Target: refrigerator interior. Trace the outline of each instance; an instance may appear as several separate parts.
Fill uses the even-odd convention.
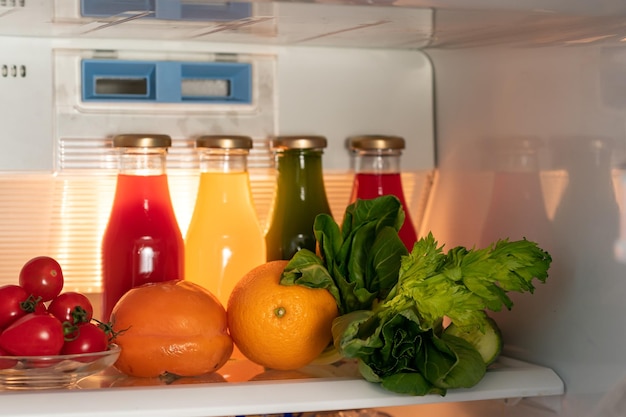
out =
[[[623,179],[626,66],[626,6],[617,1],[527,2],[475,0],[337,2],[241,2],[246,17],[220,21],[187,19],[186,11],[197,17],[208,1],[131,2],[135,9],[106,16],[81,17],[81,4],[95,14],[98,2],[5,0],[0,3],[0,115],[3,127],[1,160],[0,282],[13,282],[21,264],[35,254],[50,253],[60,260],[76,288],[97,295],[99,288],[99,236],[106,222],[114,185],[114,156],[109,148],[111,135],[132,130],[171,134],[175,143],[168,160],[174,201],[181,229],[186,228],[195,196],[192,137],[205,133],[246,133],[256,140],[251,160],[252,182],[260,221],[264,220],[274,188],[268,138],[276,134],[323,134],[330,140],[324,158],[326,184],[335,217],[342,215],[351,186],[351,160],[343,142],[348,135],[366,133],[398,134],[408,140],[403,162],[405,186],[420,234],[431,232],[447,248],[458,245],[483,247],[498,238],[533,239],[553,255],[549,279],[533,293],[515,297],[514,309],[493,314],[503,332],[506,356],[553,370],[563,382],[565,393],[542,392],[541,383],[531,380],[514,394],[450,393],[447,398],[406,399],[370,391],[368,384],[328,385],[298,381],[279,386],[282,400],[298,397],[299,385],[315,391],[320,398],[295,405],[302,410],[380,407],[396,417],[412,415],[458,416],[617,416],[625,413],[626,339],[621,331],[626,289],[623,241],[626,237]],[[220,62],[251,63],[253,70],[252,101],[242,104],[153,101],[85,100],[81,62],[85,60],[209,63]],[[271,395],[272,386],[243,385],[245,413],[286,412]],[[0,400],[17,415],[20,398],[45,398],[47,404],[59,404],[67,393],[30,393],[24,396],[0,393]],[[86,390],[79,397],[96,404],[110,400],[98,391]],[[44,411],[35,404],[21,416]],[[217,406],[205,415],[234,410]],[[196,396],[195,386],[180,395]],[[488,383],[497,386],[503,382],[496,376]],[[136,395],[155,396],[137,388]]]

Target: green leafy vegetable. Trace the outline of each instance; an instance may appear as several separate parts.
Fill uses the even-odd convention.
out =
[[[504,306],[511,309],[512,303],[506,292],[511,290],[533,292],[533,279],[546,280],[551,257],[534,243],[526,240],[511,242],[503,240],[488,248],[472,250],[457,247],[445,254],[431,234],[416,243],[410,255],[402,258],[397,286],[367,316],[341,317],[333,328],[334,345],[344,357],[358,358],[362,375],[368,380],[381,382],[382,386],[392,391],[422,395],[426,393],[438,393],[444,395],[448,388],[471,387],[480,381],[486,372],[486,365],[481,355],[474,346],[462,338],[443,331],[442,322],[445,315],[456,325],[463,328],[474,326],[481,330],[488,326],[485,308],[496,312]],[[406,374],[420,373],[409,380]]]
[[[400,312],[415,305],[419,313],[421,327],[425,330],[433,327],[445,314],[459,327],[484,323],[484,310],[500,311],[503,305],[509,310],[513,304],[506,293],[510,291],[525,292],[533,292],[535,288],[532,282],[535,278],[545,283],[551,260],[550,255],[538,247],[536,243],[526,240],[515,241],[501,240],[488,248],[469,250],[463,247],[455,247],[445,254],[442,247],[438,247],[433,235],[431,234],[418,241],[410,255],[402,260],[398,283],[392,295],[385,302],[385,308]]]
[[[446,254],[431,234],[417,241],[409,254],[397,234],[405,216],[399,201],[392,195],[369,200],[359,200],[347,208],[341,229],[329,215],[318,215],[315,221],[314,232],[319,244],[319,256],[307,250],[301,250],[289,261],[280,282],[330,290],[336,300],[341,314],[333,323],[333,346],[345,357],[358,359],[360,373],[368,381],[379,383],[388,390],[412,395],[445,394],[449,388],[471,387],[480,381],[485,374],[487,365],[475,345],[451,332],[445,332],[442,323],[447,316],[458,329],[471,332],[473,338],[491,328],[485,310],[498,311],[504,307],[510,309],[513,304],[506,292],[534,292],[533,280],[546,281],[551,260],[551,256],[533,242],[526,240],[515,241],[501,240],[484,249],[451,248]]]
[[[375,302],[386,297],[389,292],[397,283],[401,257],[409,254],[397,234],[405,217],[400,201],[394,196],[384,196],[370,200],[358,200],[347,208],[341,228],[328,214],[321,214],[316,217],[314,224],[314,233],[319,245],[321,258],[311,251],[303,249],[296,253],[285,268],[281,281],[284,285],[297,284],[315,288],[326,288],[334,296],[341,314],[364,309],[370,309]]]

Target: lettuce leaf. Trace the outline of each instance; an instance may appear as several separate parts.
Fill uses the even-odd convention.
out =
[[[341,228],[329,215],[317,215],[313,228],[319,245],[317,254],[304,249],[296,253],[286,267],[281,278],[281,284],[325,288],[335,297],[341,315],[333,323],[333,344],[342,356],[358,360],[359,370],[364,378],[391,391],[413,395],[444,394],[451,388],[468,388],[478,383],[486,373],[486,366],[479,352],[468,341],[443,331],[443,318],[448,317],[456,326],[484,328],[486,324],[486,310],[497,311],[514,306],[507,292],[534,292],[534,279],[545,282],[552,257],[535,243],[525,239],[511,242],[505,238],[484,249],[451,248],[446,254],[431,234],[418,240],[409,254],[397,234],[405,218],[398,199],[391,195],[369,200],[359,200],[347,208]]]
[[[324,214],[317,215],[314,224],[314,231],[319,247],[319,255],[304,249],[297,252],[288,263],[281,278],[281,284],[288,285],[298,284],[314,288],[326,288],[334,296],[341,314],[345,314],[356,310],[371,309],[374,303],[385,298],[397,283],[401,258],[409,254],[398,235],[398,231],[404,221],[405,215],[400,202],[395,196],[385,196],[370,200],[358,200],[347,208],[341,229],[331,216]]]
[[[485,309],[497,311],[504,307],[511,309],[512,303],[506,293],[511,290],[534,292],[533,279],[545,282],[551,261],[550,255],[532,242],[526,240],[511,242],[504,239],[485,249],[454,248],[445,254],[431,234],[417,242],[409,255],[402,258],[397,285],[382,302],[366,315],[360,313],[338,318],[333,327],[333,338],[336,349],[345,357],[358,359],[360,372],[367,380],[379,382],[390,391],[420,395],[435,393],[445,395],[447,389],[471,387],[479,382],[486,372],[486,366],[479,352],[465,340],[444,332],[442,326],[443,318],[448,317],[458,326],[476,326],[482,329],[486,319]]]
[[[416,395],[438,394],[444,396],[449,388],[471,387],[480,381],[486,372],[486,366],[478,352],[465,340],[442,332],[442,328],[423,331],[420,327],[414,312],[408,311],[396,314],[392,317],[384,320],[372,310],[369,314],[362,312],[354,312],[337,319],[333,326],[334,344],[344,356],[358,359],[360,373],[367,381],[379,383],[385,388],[394,392]]]

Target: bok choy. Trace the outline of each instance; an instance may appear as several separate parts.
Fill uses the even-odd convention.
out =
[[[486,314],[487,310],[496,311],[514,306],[506,292],[534,292],[534,279],[545,283],[551,261],[550,255],[535,243],[524,239],[517,241],[501,240],[484,249],[452,248],[446,253],[431,234],[418,240],[409,254],[396,234],[404,218],[401,206],[395,197],[386,196],[371,200],[359,200],[347,208],[341,229],[328,215],[318,215],[314,228],[319,244],[320,256],[305,250],[298,252],[287,265],[281,282],[328,289],[335,297],[341,313],[333,325],[333,345],[343,357],[357,359],[361,375],[368,381],[379,383],[390,391],[415,395],[437,394],[445,395],[448,389],[470,387],[481,381],[488,365],[475,345],[458,335],[493,330],[494,323]],[[444,317],[449,318],[456,330],[447,332],[443,325]]]

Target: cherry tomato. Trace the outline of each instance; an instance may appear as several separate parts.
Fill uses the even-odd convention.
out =
[[[4,350],[0,349],[0,369],[6,369],[14,367],[17,363],[17,359],[12,359],[6,357],[8,356],[12,356],[5,352]]]
[[[34,313],[37,314],[47,314],[48,312],[46,305],[42,302],[44,301],[41,301],[37,302],[34,308]]]
[[[59,264],[55,259],[45,256],[40,256],[31,259],[23,265],[19,275],[19,285],[23,287],[28,293],[36,297],[41,297],[43,302],[49,301],[59,295],[63,287],[64,282],[62,270]]]
[[[20,356],[58,355],[63,347],[64,342],[63,325],[57,318],[49,314],[43,314],[29,313],[15,321],[0,334],[0,348],[10,354]]]
[[[62,322],[68,321],[72,324],[86,323],[90,322],[93,316],[93,306],[87,297],[81,293],[68,291],[60,294],[52,300],[48,307],[48,312],[56,317]]]
[[[75,354],[101,352],[107,350],[108,346],[108,337],[104,330],[92,323],[84,323],[77,326],[76,330],[71,334],[66,336],[66,340],[61,350],[61,354]]]
[[[0,329],[7,327],[17,319],[27,314],[27,310],[23,309],[21,304],[28,298],[28,294],[25,289],[17,285],[5,285],[0,288]]]

